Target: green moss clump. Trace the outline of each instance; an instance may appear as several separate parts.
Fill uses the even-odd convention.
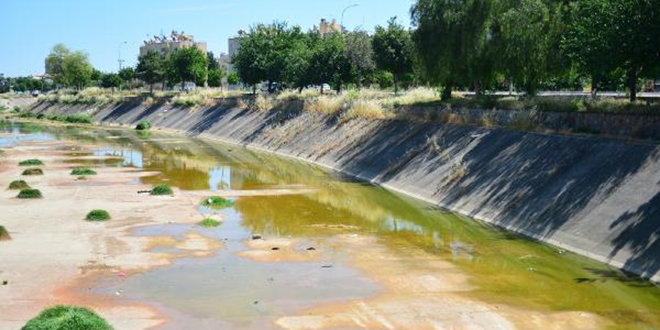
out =
[[[0,225],[0,241],[6,240],[10,240],[11,238],[11,237],[8,231],[5,227]]]
[[[217,220],[207,217],[198,223],[198,225],[209,228],[214,227],[216,227],[220,225],[220,222]]]
[[[37,159],[28,159],[18,162],[19,166],[35,166],[44,165],[44,164],[41,160]]]
[[[25,180],[13,180],[9,185],[8,189],[12,190],[16,190],[29,189],[30,187]]]
[[[26,323],[20,330],[113,330],[113,327],[109,325],[106,321],[97,314],[89,309],[80,307],[59,305],[44,310],[37,316]]]
[[[41,198],[43,197],[39,189],[31,189],[27,188],[29,189],[22,189],[17,196],[17,198],[24,199],[32,199]]]
[[[142,120],[136,125],[135,129],[138,130],[149,130],[151,126],[150,122],[147,120]]]
[[[232,201],[219,196],[212,196],[204,200],[200,203],[204,206],[215,209],[220,209],[230,207],[236,204]]]
[[[22,173],[22,175],[26,176],[33,175],[43,175],[43,170],[39,168],[31,168],[24,170]]]
[[[88,168],[76,168],[72,170],[70,174],[73,175],[79,176],[90,175],[95,175],[98,173],[92,169]]]
[[[111,219],[110,215],[109,214],[106,210],[96,209],[89,212],[86,217],[86,220],[91,221],[105,221]]]
[[[152,195],[173,195],[173,191],[171,187],[166,184],[162,183],[154,186],[150,193]]]

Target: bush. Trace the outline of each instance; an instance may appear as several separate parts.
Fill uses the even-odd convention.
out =
[[[154,186],[150,193],[152,195],[173,195],[173,192],[170,186],[166,184],[161,183]]]
[[[142,120],[136,125],[135,129],[138,130],[149,130],[151,126],[150,122],[147,120]]]
[[[36,118],[36,114],[29,112],[23,112],[19,113],[19,118]]]
[[[41,194],[40,190],[36,189],[26,188],[27,189],[22,189],[17,196],[17,198],[24,199],[31,199],[42,198],[42,194]]]
[[[31,169],[27,169],[22,172],[22,175],[26,176],[33,175],[43,175],[43,170],[39,168],[29,168]]]
[[[216,227],[220,225],[220,222],[217,220],[207,217],[198,223],[198,225],[209,228],[212,227]]]
[[[59,305],[43,310],[40,314],[26,323],[20,330],[113,330],[112,326],[94,312],[86,308],[71,306],[67,306]]]
[[[90,115],[86,114],[76,114],[72,115],[66,116],[65,121],[69,123],[89,124],[93,124],[93,119]]]
[[[38,159],[29,159],[21,161],[17,164],[20,166],[35,166],[44,165],[42,161]]]
[[[233,201],[223,198],[219,196],[212,196],[202,201],[202,205],[211,208],[216,209],[220,209],[230,207],[234,205],[235,204]]]
[[[0,241],[6,240],[10,240],[11,238],[11,237],[8,231],[5,227],[0,225]]]
[[[89,212],[86,217],[86,220],[91,221],[103,221],[111,219],[109,213],[105,210],[100,209],[96,209]]]
[[[12,190],[16,190],[29,189],[30,187],[25,180],[13,180],[9,185],[8,189]]]
[[[76,168],[72,170],[70,174],[73,175],[79,176],[88,175],[95,175],[98,173],[92,169],[88,168]]]

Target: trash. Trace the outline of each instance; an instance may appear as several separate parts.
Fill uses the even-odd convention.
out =
[[[257,300],[253,301],[253,305],[254,303],[255,305],[259,303],[259,301],[255,301]]]
[[[332,265],[322,265],[321,268],[332,268]]]
[[[305,250],[310,251],[312,251],[317,250],[313,247],[309,247]]]
[[[8,285],[8,280],[3,280],[2,283],[2,285]]]
[[[252,240],[255,240],[262,239],[262,236],[258,234],[254,234],[253,236],[252,234]]]
[[[139,194],[147,194],[151,193],[151,190],[140,190],[136,192]]]
[[[271,250],[275,251],[281,249],[278,247],[272,247]]]

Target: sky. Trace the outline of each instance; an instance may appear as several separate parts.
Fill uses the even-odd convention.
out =
[[[194,35],[196,41],[205,41],[214,54],[226,53],[228,48],[227,39],[235,34],[240,29],[246,29],[257,23],[269,23],[277,20],[300,26],[306,30],[319,23],[320,18],[341,20],[343,8],[355,4],[359,5],[345,10],[343,22],[347,30],[361,29],[373,32],[375,25],[385,25],[390,17],[397,16],[397,21],[405,26],[410,26],[409,9],[415,0],[347,0],[325,1],[283,0],[278,1],[258,0],[157,0],[6,0],[0,2],[2,25],[0,29],[0,73],[10,77],[44,74],[44,59],[55,43],[63,43],[71,49],[86,51],[94,67],[105,72],[117,71],[119,52],[125,65],[135,66],[142,41],[162,32],[167,35],[173,30]]]

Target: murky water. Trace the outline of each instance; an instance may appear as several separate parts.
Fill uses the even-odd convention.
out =
[[[269,328],[277,317],[301,312],[312,306],[375,296],[382,290],[381,285],[343,261],[349,253],[333,240],[339,234],[375,236],[394,255],[398,256],[411,249],[433,254],[437,259],[450,261],[468,276],[475,289],[461,294],[481,301],[543,311],[589,311],[608,318],[615,329],[660,329],[660,289],[650,283],[607,266],[547,245],[541,244],[435,208],[429,205],[306,164],[230,146],[154,132],[147,137],[128,130],[112,130],[40,127],[32,124],[21,126],[1,124],[0,148],[22,140],[65,139],[92,146],[90,152],[82,151],[75,144],[69,147],[71,156],[80,157],[72,162],[98,167],[131,167],[160,174],[140,179],[143,183],[167,182],[184,190],[263,189],[296,185],[319,189],[314,193],[306,194],[236,198],[234,208],[222,210],[223,225],[212,229],[176,224],[176,218],[171,225],[143,227],[132,232],[136,236],[171,237],[179,241],[186,235],[194,234],[212,239],[223,245],[206,257],[193,256],[173,246],[155,246],[150,252],[175,255],[174,264],[123,279],[110,278],[101,283],[95,291],[106,294],[119,294],[125,299],[148,303],[170,315],[172,320],[163,329],[193,328],[199,329],[234,328]],[[245,245],[255,232],[270,237],[296,238],[299,243],[293,248],[302,252],[311,245],[322,252],[322,261],[279,262],[256,262],[238,255],[249,248]],[[92,156],[114,156],[103,160]]]

